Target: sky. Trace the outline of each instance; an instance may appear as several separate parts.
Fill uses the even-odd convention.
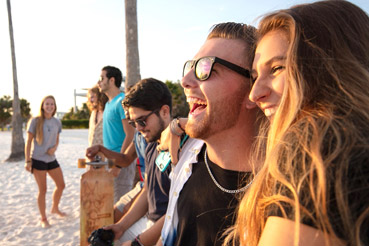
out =
[[[75,104],[74,92],[84,94],[86,89],[94,86],[99,78],[103,66],[110,65],[117,67],[126,75],[125,18],[124,0],[11,0],[11,4],[16,56],[19,97],[30,102],[31,114],[37,116],[42,98],[47,95],[54,95],[59,112],[69,112]],[[153,77],[163,81],[170,80],[174,82],[181,80],[183,64],[194,56],[205,40],[211,26],[217,23],[230,21],[256,25],[259,17],[271,11],[302,3],[315,2],[311,0],[166,0],[137,0],[138,35],[141,78]],[[0,98],[7,94],[13,98],[13,81],[7,7],[6,0],[0,0],[0,71],[2,76],[0,84]],[[350,0],[354,3],[369,13],[369,0]],[[86,97],[76,96],[76,104],[79,108],[86,101]]]

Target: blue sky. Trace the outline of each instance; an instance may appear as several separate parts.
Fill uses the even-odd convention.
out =
[[[81,93],[83,88],[90,88],[97,82],[102,66],[111,65],[119,67],[125,75],[125,31],[124,0],[11,0],[16,53],[19,91],[19,96],[30,102],[33,116],[38,113],[41,100],[44,96],[51,94],[55,96],[59,111],[66,112],[74,105],[74,89]],[[193,0],[137,0],[138,20],[138,30],[141,77],[154,77],[163,81],[168,80],[176,81],[181,79],[182,68],[185,61],[192,58],[205,40],[211,25],[221,22],[231,21],[257,25],[257,18],[266,13],[277,9],[286,8],[299,3],[314,2],[306,0]],[[13,96],[13,83],[7,11],[6,0],[2,0],[0,4],[0,70],[2,75],[0,91],[0,97],[7,95]],[[356,4],[369,13],[369,0],[351,0]],[[77,106],[81,106],[87,98],[77,97]]]

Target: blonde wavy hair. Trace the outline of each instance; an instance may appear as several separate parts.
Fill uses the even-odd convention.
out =
[[[95,93],[97,97],[97,104],[92,104],[88,99],[87,103],[86,103],[89,110],[91,112],[94,110],[104,111],[105,105],[108,100],[109,100],[105,93],[100,92],[100,91],[97,85],[96,85],[88,90],[88,94]]]
[[[37,118],[36,127],[36,132],[35,137],[36,141],[40,146],[43,142],[43,128],[45,117],[43,106],[46,99],[51,99],[54,101],[55,107],[54,112],[53,110],[52,116],[54,116],[57,110],[56,102],[54,97],[51,95],[45,96],[42,100],[40,108],[39,115]]]
[[[270,31],[283,29],[289,40],[286,65],[286,80],[280,106],[271,123],[265,123],[261,129],[255,148],[254,163],[261,162],[262,166],[251,188],[241,201],[235,226],[227,238],[225,244],[237,241],[242,245],[252,246],[257,245],[268,217],[274,214],[296,221],[295,231],[291,235],[296,246],[299,242],[299,224],[307,222],[324,233],[326,245],[330,245],[330,239],[339,238],[349,245],[364,245],[363,239],[364,223],[369,221],[369,206],[363,206],[368,197],[355,196],[353,200],[351,195],[369,194],[369,180],[368,175],[369,155],[369,17],[365,12],[355,5],[345,1],[335,1],[323,1],[295,6],[289,9],[277,11],[266,16],[261,20],[258,30],[259,40]],[[332,214],[334,209],[338,210],[332,221]]]

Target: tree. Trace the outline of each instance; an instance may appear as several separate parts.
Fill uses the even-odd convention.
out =
[[[7,5],[9,25],[9,30],[11,47],[13,75],[13,83],[14,97],[12,105],[13,110],[12,121],[12,134],[11,153],[7,160],[10,162],[19,161],[24,159],[24,148],[25,144],[23,136],[22,127],[22,119],[20,107],[20,103],[18,93],[18,85],[17,76],[16,63],[15,50],[13,30],[10,0],[7,0]]]
[[[174,83],[171,81],[166,80],[168,81],[165,82],[169,89],[172,95],[172,114],[174,118],[177,117],[187,117],[189,112],[189,107],[186,101],[186,98],[183,87],[180,85],[179,81],[178,81]]]
[[[20,109],[23,123],[29,122],[28,121],[31,116],[30,113],[31,110],[30,107],[30,103],[25,99],[21,98],[20,101]]]
[[[11,122],[13,109],[12,107],[13,101],[10,96],[6,95],[2,97],[4,98],[0,98],[0,128],[3,129],[5,125],[10,124]],[[30,103],[25,99],[20,99],[20,104],[22,120],[22,123],[26,123],[29,119],[31,117],[30,112],[31,111],[30,107]]]
[[[0,98],[0,126],[2,130],[4,126],[10,123],[11,119],[11,115],[12,101],[10,100],[10,96],[3,96],[3,98]]]
[[[137,22],[137,0],[125,0],[125,20],[126,42],[126,77],[125,88],[129,88],[139,81],[141,79],[140,70],[139,56],[138,45]]]
[[[71,107],[70,112],[66,113],[63,117],[63,120],[76,120],[89,119],[90,115],[90,113],[86,103],[83,103],[81,110],[80,108],[79,110],[77,106],[77,110],[78,111],[74,112],[74,107]]]

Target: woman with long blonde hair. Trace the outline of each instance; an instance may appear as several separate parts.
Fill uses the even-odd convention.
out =
[[[51,212],[60,216],[65,216],[65,214],[59,210],[59,204],[65,185],[62,171],[55,156],[55,152],[59,143],[59,135],[62,129],[61,122],[54,117],[57,109],[54,96],[46,96],[41,103],[40,112],[39,116],[32,118],[28,124],[26,145],[25,146],[25,169],[33,173],[39,189],[38,198],[37,197],[39,211],[41,215],[41,219],[40,223],[43,228],[50,226],[46,214],[46,204],[45,199],[47,187],[46,178],[46,174],[49,174],[54,181],[56,186],[52,196],[52,205]]]
[[[296,6],[269,14],[262,19],[258,27],[259,37],[254,60],[252,75],[254,83],[249,99],[257,104],[269,120],[262,128],[256,145],[255,160],[263,163],[252,186],[240,204],[237,222],[233,234],[228,238],[237,237],[241,245],[369,245],[369,50],[369,17],[363,10],[349,2],[337,0],[318,2]]]
[[[89,136],[88,138],[89,146],[100,144],[103,145],[103,113],[105,106],[106,102],[108,101],[108,97],[103,93],[99,89],[96,84],[95,86],[89,89],[87,93],[87,105],[89,109],[90,113],[89,126]]]

